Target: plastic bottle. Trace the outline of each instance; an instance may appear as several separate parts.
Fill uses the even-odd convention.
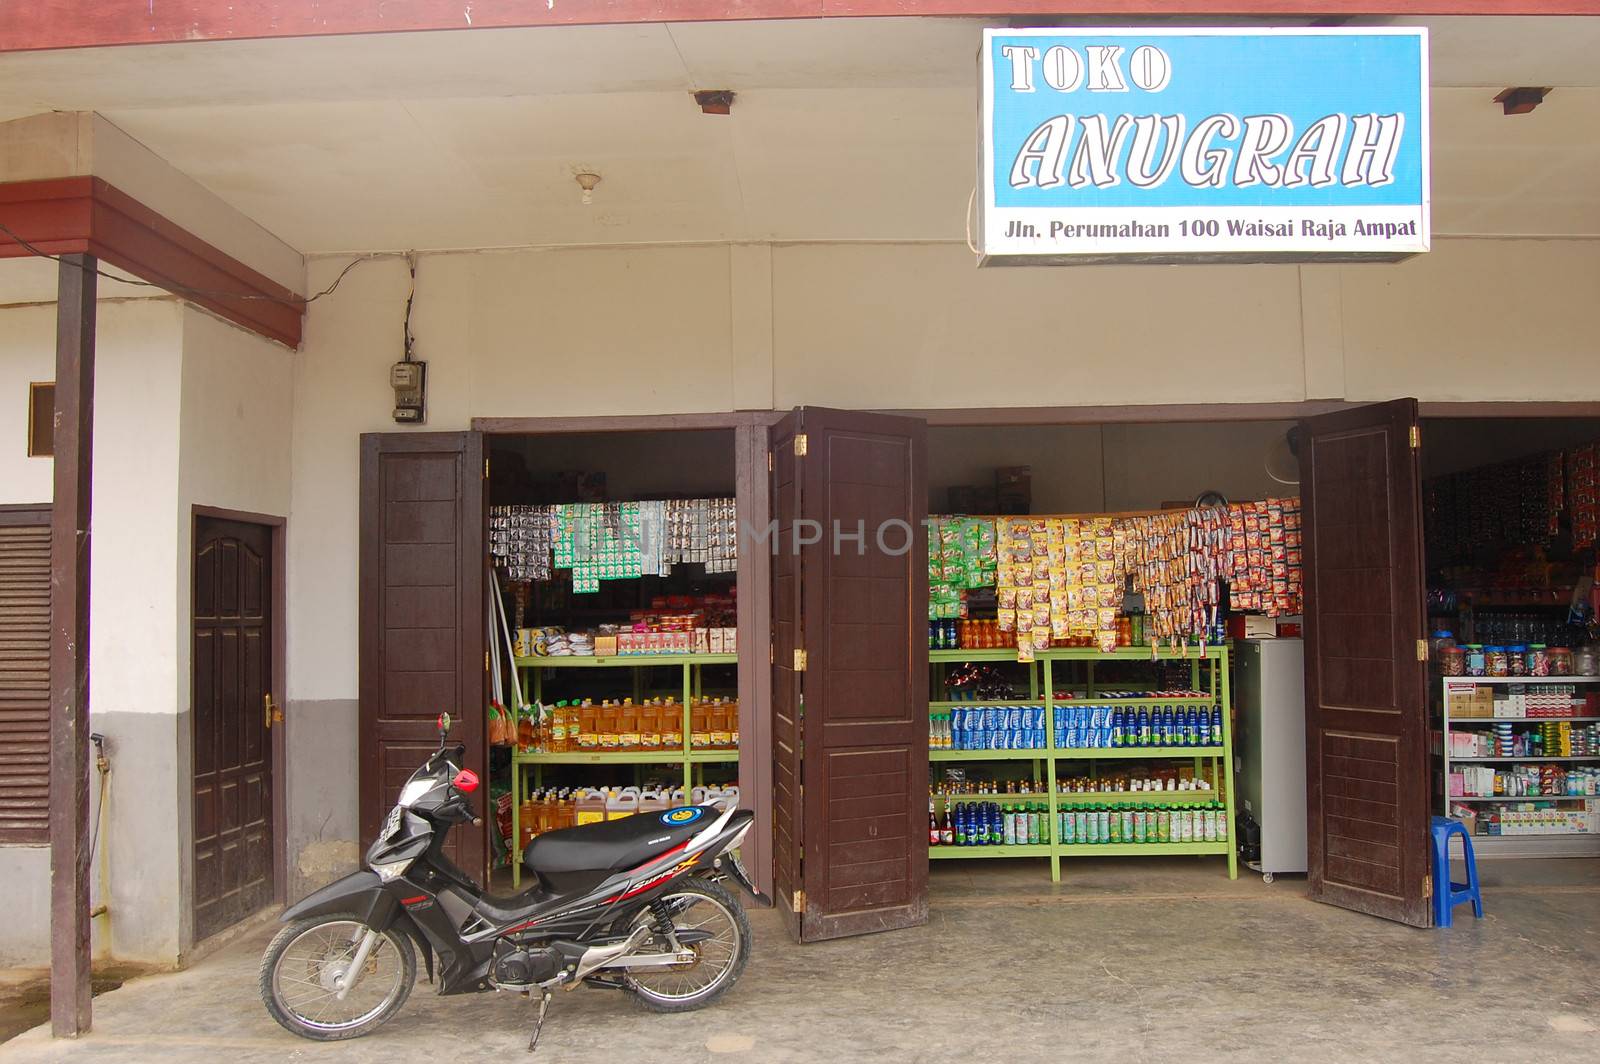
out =
[[[725,700],[719,698],[712,705],[709,713],[710,729],[710,747],[714,749],[729,749],[732,745],[732,731],[729,721],[729,709]]]
[[[1138,712],[1138,738],[1137,745],[1143,747],[1151,746],[1151,724],[1148,710],[1141,707]]]
[[[636,751],[642,746],[638,707],[628,703],[622,706],[618,714],[618,749],[625,751]]]
[[[586,700],[578,709],[578,749],[591,752],[597,749],[599,741],[597,712],[592,702]]]
[[[1213,707],[1210,713],[1210,745],[1221,746],[1223,741],[1222,719],[1220,707]]]

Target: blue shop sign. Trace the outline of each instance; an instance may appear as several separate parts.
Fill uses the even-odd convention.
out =
[[[1110,262],[1395,260],[1429,248],[1429,163],[1426,29],[1359,29],[985,30],[982,54],[982,146],[980,170],[980,242],[985,264]]]

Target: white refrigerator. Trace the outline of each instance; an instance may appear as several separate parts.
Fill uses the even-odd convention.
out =
[[[1261,847],[1260,860],[1249,864],[1270,882],[1277,873],[1303,873],[1307,871],[1307,811],[1303,641],[1297,637],[1238,641],[1236,645],[1236,701],[1239,717],[1235,748],[1239,809],[1248,812],[1260,827]]]

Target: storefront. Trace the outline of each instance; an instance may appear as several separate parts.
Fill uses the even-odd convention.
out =
[[[102,949],[175,964],[199,944],[195,767],[197,519],[279,522],[266,588],[281,613],[266,695],[271,828],[261,842],[276,897],[295,897],[354,863],[443,708],[457,715],[504,806],[457,854],[476,873],[538,830],[731,785],[762,817],[749,862],[804,938],[917,922],[949,856],[1022,856],[1071,885],[1075,856],[1198,853],[1197,875],[1235,871],[1251,740],[1220,616],[1153,620],[1187,604],[1129,584],[1144,546],[1189,529],[1186,506],[1215,491],[1231,503],[1208,563],[1248,578],[1262,614],[1298,616],[1289,551],[1298,511],[1304,588],[1342,606],[1305,616],[1307,659],[1363,679],[1345,690],[1314,677],[1301,749],[1354,802],[1398,836],[1429,813],[1513,803],[1444,801],[1476,739],[1429,735],[1427,666],[1415,653],[1433,604],[1459,642],[1580,643],[1578,633],[1486,617],[1489,587],[1571,593],[1594,558],[1568,543],[1579,489],[1567,484],[1547,551],[1547,580],[1526,585],[1491,558],[1423,557],[1423,542],[1467,543],[1423,503],[1465,468],[1555,450],[1568,457],[1600,430],[1541,436],[1539,417],[1594,418],[1598,203],[1586,168],[1600,103],[1580,48],[1588,22],[1516,22],[1547,58],[1537,79],[1561,87],[1531,114],[1507,116],[1491,97],[1526,74],[1481,59],[1499,23],[1436,19],[1430,83],[1434,171],[1431,250],[1405,261],[976,268],[959,212],[971,193],[977,19],[559,28],[180,45],[158,78],[134,50],[41,57],[96,88],[60,101],[107,116],[23,118],[8,128],[18,145],[96,138],[92,175],[122,185],[292,291],[314,293],[297,347],[231,316],[103,283],[93,690],[112,760],[102,854],[128,875],[105,878]],[[1417,922],[1417,847],[1311,833],[1313,893],[1386,889],[1395,906],[1355,906]],[[49,377],[54,269],[6,263],[3,395]],[[46,857],[37,832],[4,853],[8,875],[41,887],[34,918],[7,943],[9,956],[40,952]],[[1576,718],[1548,756],[1543,724],[1512,719],[1509,769],[1535,755],[1572,758],[1558,786],[1582,776]],[[1351,698],[1369,701],[1362,741],[1398,751],[1378,779],[1317,736],[1351,731]],[[425,420],[398,421],[390,371],[406,355],[427,362]],[[1027,607],[1051,639],[1022,664],[1014,645],[1037,522],[1044,567]],[[5,503],[39,503],[51,490],[44,460],[7,455]],[[232,50],[232,96],[198,106],[206,48]],[[415,72],[411,90],[351,94],[337,71]],[[726,77],[737,94],[730,114],[703,113],[685,92]],[[1095,580],[1065,578],[1067,530],[1095,550]],[[5,182],[44,181],[52,152],[18,150]],[[1558,782],[1503,769],[1486,785],[1525,799]],[[867,538],[788,547],[801,521]],[[970,701],[1029,710],[1028,724],[969,719]],[[510,711],[533,699],[551,708],[542,725],[479,711],[495,699]],[[1027,516],[1029,557],[999,558],[1015,516]],[[1435,451],[1432,419],[1482,418]],[[308,97],[280,85],[288,61],[310,63]],[[922,523],[927,514],[993,517],[981,528]],[[1522,196],[1529,165],[1565,193]],[[561,553],[572,536],[608,546],[594,558]],[[896,521],[911,529],[906,551],[873,532]],[[1319,516],[1301,469],[1331,486]],[[1128,713],[1149,757],[1125,756]],[[966,620],[969,646],[929,627]],[[576,53],[608,58],[581,72],[560,65]],[[827,79],[811,67],[816,55],[843,56]]]

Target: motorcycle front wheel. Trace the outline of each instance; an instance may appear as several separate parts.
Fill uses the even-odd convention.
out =
[[[383,1024],[401,1008],[413,988],[416,976],[415,952],[408,936],[392,929],[380,933],[353,986],[339,998],[340,980],[347,976],[368,928],[352,915],[327,915],[299,921],[284,927],[272,941],[262,959],[259,975],[260,993],[269,1014],[285,1029],[310,1040],[333,1041],[364,1036]]]
[[[660,899],[670,913],[674,930],[703,932],[687,948],[697,956],[694,962],[672,967],[624,970],[623,984],[647,1010],[658,1012],[685,1012],[702,1008],[721,996],[736,983],[748,961],[751,945],[751,931],[747,916],[737,899],[718,883],[694,877],[675,887]],[[642,951],[671,949],[665,937],[656,930]],[[651,908],[642,909],[630,922],[634,928],[643,923],[656,924]]]

